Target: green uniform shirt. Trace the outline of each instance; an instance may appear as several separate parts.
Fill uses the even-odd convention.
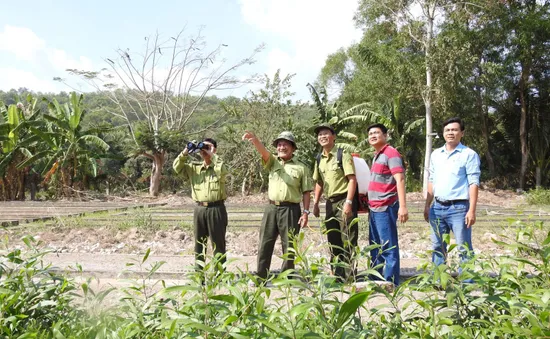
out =
[[[268,196],[270,200],[277,201],[282,201],[296,203],[300,203],[302,199],[303,193],[308,192],[313,190],[313,183],[311,178],[309,169],[302,163],[293,159],[285,162],[281,159],[276,158],[274,155],[271,155],[264,167],[269,170],[269,175]]]
[[[324,196],[330,198],[342,194],[347,193],[348,189],[348,180],[346,176],[355,174],[355,170],[353,160],[351,154],[343,150],[342,159],[342,165],[343,169],[338,165],[337,156],[337,147],[334,147],[326,156],[323,151],[318,167],[316,161],[314,170],[313,179],[315,182],[321,184],[323,187]]]
[[[188,157],[180,154],[175,160],[173,164],[173,168],[176,173],[182,173],[183,177],[191,181],[192,199],[199,202],[212,202],[227,199],[225,184],[228,172],[226,167],[222,160],[215,154],[212,156],[210,165],[206,167],[204,162],[193,162],[189,163],[185,162]]]

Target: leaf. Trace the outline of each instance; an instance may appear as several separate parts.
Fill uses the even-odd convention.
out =
[[[295,306],[291,309],[289,313],[291,318],[295,320],[298,316],[302,316],[307,314],[314,306],[313,304],[308,302],[308,303],[299,304]]]
[[[149,247],[146,251],[145,255],[143,257],[141,262],[142,264],[145,263],[145,262],[148,258],[150,254],[151,250]]]
[[[222,301],[230,304],[234,304],[237,300],[234,296],[230,295],[213,295],[215,296],[211,296],[210,299]]]
[[[229,315],[224,322],[224,327],[226,327],[231,324],[235,321],[239,319],[238,318],[236,315]]]
[[[357,310],[368,298],[372,292],[367,290],[366,292],[361,292],[353,295],[347,300],[342,305],[338,314],[338,317],[334,328],[341,328],[343,325]]]
[[[283,329],[278,326],[275,325],[275,323],[264,319],[257,319],[257,321],[261,323],[276,333],[282,336],[287,337],[292,337],[290,334]]]
[[[158,292],[158,295],[161,296],[169,294],[185,292],[192,291],[198,291],[201,289],[197,286],[187,285],[177,285],[175,286],[171,286],[163,289]]]

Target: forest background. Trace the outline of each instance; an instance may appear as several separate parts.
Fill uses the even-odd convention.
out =
[[[236,71],[254,63],[257,53],[262,53],[262,45],[235,64],[227,64],[220,56],[223,45],[210,47],[201,32],[184,31],[166,38],[159,34],[145,39],[143,51],[131,55],[124,49],[117,50],[101,70],[69,70],[56,79],[70,86],[73,76],[85,80],[96,90],[84,93],[40,93],[23,87],[0,93],[1,108],[0,123],[0,200],[25,200],[30,190],[33,197],[42,199],[72,197],[86,191],[114,194],[147,191],[153,196],[187,190],[187,186],[171,169],[172,162],[188,141],[211,137],[218,141],[219,151],[231,173],[228,189],[231,194],[249,194],[267,189],[267,176],[253,148],[240,140],[244,130],[253,130],[267,146],[281,130],[292,130],[297,138],[297,157],[311,166],[318,151],[312,127],[321,122],[329,122],[337,128],[339,145],[359,153],[370,162],[373,152],[366,140],[365,127],[372,123],[382,121],[389,129],[390,143],[400,151],[407,165],[407,191],[421,191],[426,182],[425,168],[431,149],[443,145],[440,123],[448,117],[462,117],[466,124],[465,144],[478,152],[482,160],[482,187],[524,190],[550,186],[550,1],[531,0],[517,1],[498,0],[447,1],[443,0],[383,1],[361,0],[354,21],[364,32],[360,41],[329,56],[317,79],[310,79],[311,102],[293,101],[292,74],[267,74],[244,78],[236,76]],[[263,87],[242,97],[221,97],[219,90],[261,82]],[[327,89],[339,91],[337,98],[328,98]]]

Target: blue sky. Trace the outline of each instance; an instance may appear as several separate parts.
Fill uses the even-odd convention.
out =
[[[254,73],[273,75],[278,68],[283,74],[297,73],[292,82],[295,99],[309,100],[309,94],[305,85],[309,82],[314,82],[328,55],[360,39],[361,32],[355,28],[352,18],[357,6],[357,0],[212,0],[148,1],[106,0],[84,1],[50,0],[32,0],[24,3],[9,1],[3,2],[0,20],[0,90],[23,87],[38,91],[70,91],[68,86],[51,79],[56,76],[64,77],[73,87],[87,89],[80,81],[67,75],[65,68],[96,70],[106,67],[105,58],[117,57],[116,48],[129,49],[130,54],[144,52],[144,38],[152,36],[157,32],[164,37],[173,36],[185,27],[185,36],[195,35],[200,27],[209,47],[227,44],[222,56],[230,63],[248,56],[258,45],[265,44],[264,50],[256,56],[257,64],[242,69],[235,75],[244,77]],[[220,96],[231,95],[242,96],[254,86],[215,93]]]

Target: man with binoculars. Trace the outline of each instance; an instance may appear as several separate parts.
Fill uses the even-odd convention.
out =
[[[202,269],[205,260],[204,255],[204,245],[209,237],[213,245],[215,255],[221,264],[225,263],[226,243],[225,238],[228,221],[227,212],[223,201],[227,198],[225,183],[228,172],[225,163],[216,155],[217,145],[215,139],[207,138],[198,143],[190,142],[174,161],[173,168],[176,173],[182,173],[183,177],[191,182],[192,199],[197,203],[194,209],[195,262],[196,269]],[[186,162],[189,153],[199,153],[203,161]]]

